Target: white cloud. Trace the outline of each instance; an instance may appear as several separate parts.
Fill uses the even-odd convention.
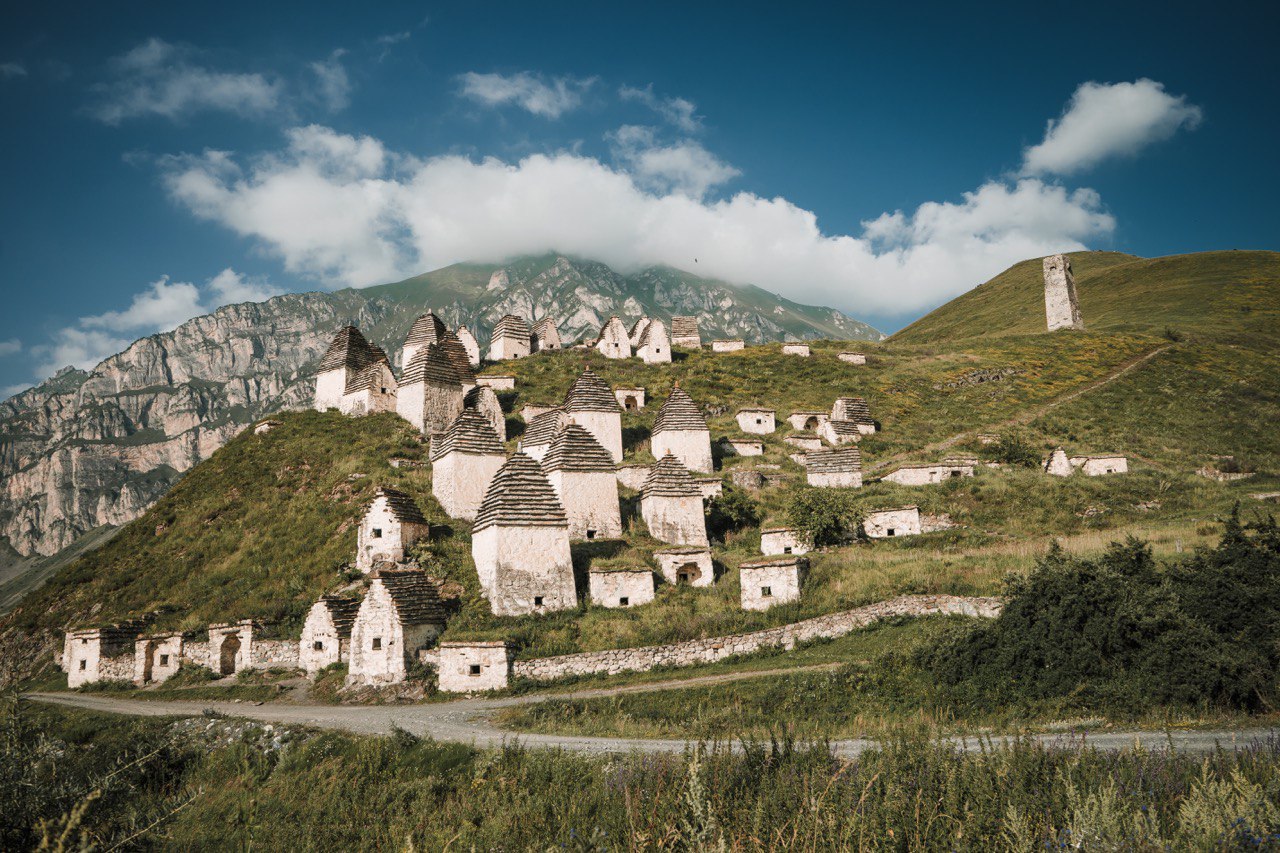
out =
[[[12,339],[0,341],[0,357],[13,355],[22,351],[22,342],[15,338]]]
[[[652,109],[673,125],[687,133],[692,133],[701,129],[702,118],[696,114],[696,106],[693,102],[681,97],[662,97],[655,95],[651,84],[643,88],[623,86],[619,90],[620,99],[638,102]]]
[[[32,387],[32,383],[19,383],[0,388],[0,401],[6,400]]]
[[[28,76],[28,72],[25,66],[18,62],[6,62],[0,64],[0,78],[6,79],[24,77]]]
[[[45,377],[68,365],[83,369],[91,369],[107,357],[123,350],[139,337],[173,330],[191,318],[208,313],[225,304],[263,300],[281,292],[264,280],[245,277],[228,267],[200,287],[188,282],[173,282],[165,275],[133,296],[127,309],[80,317],[75,324],[58,330],[50,343],[31,347],[30,352],[37,362],[36,376]],[[0,343],[0,355],[5,344]]]
[[[336,50],[325,60],[311,63],[309,67],[315,78],[316,95],[322,104],[331,112],[341,111],[349,105],[352,86],[346,70],[341,61],[346,52],[342,50]]]
[[[269,284],[265,279],[247,277],[230,268],[225,268],[208,282],[209,294],[214,298],[209,302],[210,310],[224,305],[248,302],[260,302],[284,292]]]
[[[375,39],[377,44],[391,46],[408,40],[412,37],[410,31],[400,31],[402,32],[390,33],[379,36]]]
[[[199,216],[258,240],[293,272],[317,277],[333,286],[368,286],[465,260],[495,260],[514,255],[555,250],[595,258],[625,271],[656,263],[695,269],[703,275],[757,284],[798,300],[830,305],[858,314],[903,316],[931,307],[978,284],[1014,262],[1052,252],[1082,249],[1086,240],[1112,232],[1115,223],[1092,190],[1071,191],[1030,178],[1013,183],[990,181],[956,202],[922,204],[914,212],[885,214],[849,234],[823,234],[814,214],[782,198],[764,198],[745,192],[710,202],[686,192],[655,192],[626,169],[573,153],[536,154],[516,162],[448,156],[419,159],[387,151],[376,138],[348,136],[316,126],[293,131],[284,150],[241,163],[223,151],[167,161],[165,179],[172,196]]]
[[[739,170],[720,160],[695,141],[685,140],[669,145],[657,144],[652,128],[627,124],[605,137],[612,143],[614,158],[625,166],[643,188],[662,193],[671,192],[683,194],[695,198],[702,198],[713,187],[718,186],[739,175]]]
[[[1147,145],[1169,138],[1181,128],[1194,129],[1202,119],[1202,109],[1187,102],[1186,97],[1168,94],[1161,83],[1143,78],[1131,83],[1102,84],[1094,82],[1083,83],[1076,90],[1060,118],[1049,121],[1043,141],[1025,150],[1022,170],[1025,175],[1070,174],[1087,169],[1108,158],[1134,154]]]
[[[96,88],[100,100],[89,109],[91,113],[106,124],[117,125],[127,119],[148,115],[156,115],[176,119],[201,111],[224,111],[244,115],[263,115],[277,109],[282,100],[283,84],[258,73],[236,73],[217,71],[192,63],[194,52],[153,37],[112,62],[116,79]]]
[[[595,83],[595,78],[578,79],[569,77],[547,78],[526,72],[509,75],[468,72],[459,76],[459,93],[464,97],[489,107],[515,105],[535,115],[554,119],[580,105],[584,94]]]

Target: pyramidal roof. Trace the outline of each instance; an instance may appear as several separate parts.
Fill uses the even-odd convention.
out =
[[[665,329],[665,326],[660,319],[650,320],[637,339],[637,347],[643,347],[649,344],[651,337],[655,334],[655,330],[660,328]]]
[[[611,454],[600,444],[591,433],[578,424],[569,424],[554,440],[550,449],[542,461],[542,467],[547,471],[557,470],[575,472],[606,472],[611,474],[617,470]]]
[[[453,361],[442,346],[435,344],[427,344],[417,351],[405,367],[400,384],[407,385],[429,381],[441,384],[458,385],[462,384]]]
[[[538,446],[551,444],[555,438],[569,423],[569,419],[563,408],[555,407],[535,417],[529,424],[521,440],[522,446]]]
[[[493,331],[493,338],[508,336],[528,339],[531,333],[527,321],[523,318],[516,315],[506,314],[500,318]]]
[[[466,409],[451,423],[443,433],[433,438],[431,443],[430,458],[433,462],[447,453],[454,452],[476,455],[492,455],[505,456],[505,449],[495,433],[487,418],[474,409]]]
[[[404,346],[421,345],[436,343],[447,333],[447,326],[431,311],[418,317],[410,329],[404,342]]]
[[[609,385],[599,376],[588,368],[575,381],[566,395],[563,407],[566,412],[596,411],[601,412],[620,412],[621,410]]]
[[[642,499],[652,496],[667,497],[702,497],[701,489],[687,468],[672,454],[668,453],[653,466],[642,487]]]
[[[533,331],[540,336],[544,335],[548,331],[554,332],[558,335],[558,328],[554,320],[549,316],[541,319],[533,326]]]
[[[861,453],[857,447],[847,447],[839,449],[811,451],[804,456],[804,465],[808,472],[823,473],[841,473],[856,472],[861,470]]]
[[[679,430],[691,430],[708,431],[706,420],[690,396],[677,385],[660,409],[653,426],[652,433]]]
[[[488,488],[476,518],[473,532],[478,532],[492,526],[538,527],[567,527],[567,516],[553,489],[538,463],[522,452],[516,452],[496,473]]]
[[[458,336],[446,330],[440,336],[438,345],[444,352],[453,366],[459,380],[464,384],[474,384],[475,376],[466,347]]]
[[[364,390],[368,390],[386,387],[390,390],[395,390],[396,386],[394,375],[385,361],[379,360],[371,363],[353,375],[344,388],[344,393],[349,394]],[[390,380],[384,384],[384,365],[386,371],[390,376]]]
[[[381,348],[369,342],[355,326],[349,325],[339,330],[317,367],[317,374],[344,368],[358,371],[377,361],[388,361],[386,354]]]
[[[386,498],[390,512],[395,519],[404,523],[413,523],[425,525],[429,523],[414,500],[404,492],[388,487],[379,487],[375,493],[374,500]]]
[[[324,595],[319,601],[328,611],[332,622],[339,637],[345,638],[349,637],[360,605],[360,601],[353,599],[336,596]]]
[[[610,335],[615,335],[620,338],[630,340],[626,327],[616,315],[613,315],[602,325],[601,330],[595,342],[597,344],[604,340]]]
[[[874,424],[867,401],[860,397],[840,397],[833,407],[833,413],[843,408],[844,412],[843,420],[851,421],[855,423]]]
[[[405,571],[376,571],[371,576],[371,582],[382,584],[389,594],[402,624],[413,625],[438,623],[443,624],[447,618],[446,608],[440,598],[438,585],[422,571],[409,570]]]
[[[672,335],[679,337],[690,337],[699,335],[698,318],[691,316],[673,316],[672,320],[671,329]]]

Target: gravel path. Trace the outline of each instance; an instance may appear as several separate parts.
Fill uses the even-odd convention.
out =
[[[494,726],[488,717],[498,709],[556,699],[590,698],[691,687],[801,671],[824,669],[834,665],[740,672],[661,682],[591,689],[555,694],[535,694],[498,698],[472,698],[414,705],[384,706],[327,705],[284,702],[256,704],[246,702],[173,700],[155,701],[68,692],[27,693],[27,699],[103,712],[147,716],[195,716],[210,708],[230,716],[274,723],[307,725],[368,735],[389,734],[394,726],[439,740],[491,747],[517,739],[526,746],[556,748],[585,753],[650,752],[682,752],[696,741],[517,733]],[[1116,750],[1140,745],[1149,750],[1171,748],[1177,751],[1198,752],[1246,747],[1280,735],[1275,729],[1256,728],[1237,730],[1192,730],[1035,735],[1035,741],[1063,748],[1091,747]],[[832,750],[841,757],[853,757],[877,744],[870,739],[848,739],[832,742]],[[1011,737],[955,737],[947,739],[962,749],[977,750],[985,746],[1007,744]]]

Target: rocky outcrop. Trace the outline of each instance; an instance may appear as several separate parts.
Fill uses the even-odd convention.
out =
[[[21,555],[54,555],[94,528],[120,525],[138,516],[186,472],[263,414],[310,405],[314,365],[330,342],[335,329],[349,323],[359,326],[398,363],[401,342],[417,315],[432,309],[452,328],[466,323],[483,343],[500,316],[512,312],[532,322],[552,315],[566,343],[595,333],[607,317],[698,315],[705,336],[740,336],[752,341],[823,337],[880,339],[880,333],[831,309],[798,306],[755,288],[741,288],[658,267],[625,277],[602,264],[551,255],[495,265],[457,265],[404,282],[361,290],[283,295],[264,302],[231,305],[189,321],[173,331],[144,338],[87,372],[68,368],[38,386],[0,403],[0,535]]]

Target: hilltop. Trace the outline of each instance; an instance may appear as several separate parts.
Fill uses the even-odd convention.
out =
[[[1265,251],[1218,251],[1147,259],[1115,252],[1079,252],[1069,254],[1087,329],[1092,332],[1140,332],[1161,334],[1168,330],[1218,338],[1257,331],[1272,336],[1280,325],[1280,253]],[[1022,261],[994,278],[942,306],[891,336],[894,343],[918,344],[1044,332],[1045,325],[1041,258]]]

